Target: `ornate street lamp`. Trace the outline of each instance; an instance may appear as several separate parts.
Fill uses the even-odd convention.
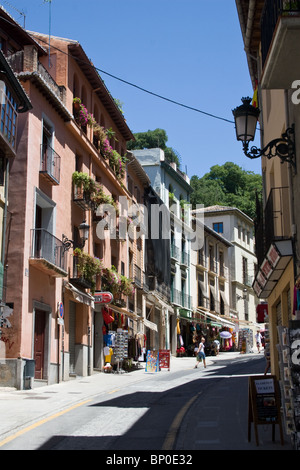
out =
[[[252,146],[249,150],[249,142],[254,140],[256,128],[260,111],[259,109],[251,105],[251,98],[247,97],[248,98],[242,98],[242,105],[236,108],[232,111],[234,115],[237,140],[242,141],[244,153],[248,158],[253,159],[265,156],[269,159],[278,155],[282,162],[290,162],[296,168],[295,155],[294,130],[294,125],[286,130],[286,132],[282,134],[281,138],[274,139],[270,142],[262,149]]]
[[[88,240],[89,236],[89,232],[90,226],[86,223],[85,219],[78,227],[80,240],[80,246],[78,247],[82,248],[85,246],[85,242]],[[69,240],[64,234],[62,237],[62,241],[64,249],[64,251],[68,251],[72,245],[74,248],[74,242],[73,240]]]

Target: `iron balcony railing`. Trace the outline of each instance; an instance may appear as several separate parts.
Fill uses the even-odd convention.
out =
[[[61,101],[65,104],[66,96],[66,88],[57,84],[50,74],[46,69],[39,61],[31,63],[31,60],[23,61],[26,56],[28,60],[28,55],[26,55],[23,50],[16,52],[12,54],[8,54],[6,58],[13,71],[17,74],[24,72],[34,72],[39,75],[52,93]],[[27,54],[31,54],[30,53],[29,50]]]
[[[58,239],[53,235],[45,229],[40,228],[38,229],[31,229],[31,258],[36,259],[41,259],[45,260],[50,263],[54,266],[64,271],[67,271],[67,267],[66,254],[62,241]]]
[[[187,266],[189,265],[189,253],[188,253],[184,251],[182,251],[181,256],[181,263],[182,265]]]
[[[41,144],[41,162],[40,173],[46,176],[48,180],[57,186],[60,182],[60,166],[61,158],[49,145]]]
[[[179,261],[180,257],[180,250],[176,245],[172,243],[171,246],[171,258],[172,258]]]
[[[259,266],[261,265],[268,250],[273,242],[277,240],[291,239],[291,229],[289,199],[289,187],[276,187],[271,190],[263,212],[261,203],[257,202],[257,220],[255,223],[255,251]]]
[[[262,66],[264,66],[272,41],[274,33],[279,17],[284,16],[290,16],[296,14],[300,14],[300,0],[266,0],[262,14],[261,23],[261,39],[262,61]]]
[[[85,271],[84,266],[84,261],[83,261],[77,256],[73,254],[74,255],[70,255],[69,274],[69,281],[78,285],[84,289],[90,289],[92,286],[92,280],[88,279],[84,271]],[[95,279],[96,281],[96,276]]]
[[[171,302],[177,305],[182,306],[182,295],[180,291],[176,289],[172,288],[171,289]]]
[[[134,265],[134,281],[137,286],[140,287],[142,286],[142,272],[140,267],[136,265]]]

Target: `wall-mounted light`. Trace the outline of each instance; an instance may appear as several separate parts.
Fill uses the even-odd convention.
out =
[[[78,227],[80,240],[79,248],[83,248],[85,246],[85,242],[88,240],[89,236],[89,232],[90,226],[86,223],[85,219]],[[74,241],[69,239],[64,235],[62,237],[62,242],[64,247],[64,251],[68,251],[71,247],[72,245],[74,248]]]
[[[253,159],[265,156],[269,159],[276,156],[280,158],[282,162],[290,162],[296,169],[296,167],[294,133],[294,125],[286,130],[281,137],[273,140],[266,145],[263,149],[259,149],[255,146],[252,146],[249,150],[249,143],[254,140],[258,119],[260,113],[259,109],[251,105],[251,98],[247,97],[248,98],[242,98],[242,105],[236,108],[232,112],[235,120],[236,136],[238,141],[242,141],[244,153],[248,158]]]

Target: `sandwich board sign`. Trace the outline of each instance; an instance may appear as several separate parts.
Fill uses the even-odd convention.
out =
[[[280,431],[281,444],[284,444],[280,410],[280,395],[278,382],[275,376],[265,375],[267,376],[253,376],[249,377],[248,413],[248,440],[250,443],[251,437],[251,424],[253,421],[257,446],[259,445],[257,425],[272,425],[272,440],[275,441],[275,425],[278,424]]]

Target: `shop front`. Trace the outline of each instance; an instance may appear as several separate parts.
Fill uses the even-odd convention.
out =
[[[143,352],[146,346],[146,338],[143,332],[141,332],[142,318],[130,311],[112,304],[106,305],[96,304],[94,315],[94,369],[106,372],[120,372],[133,370],[137,368],[143,357]]]

